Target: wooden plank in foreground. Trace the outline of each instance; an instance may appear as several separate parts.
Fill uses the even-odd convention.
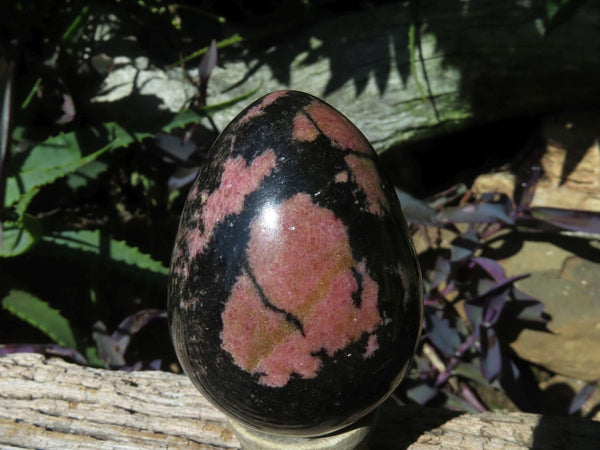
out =
[[[48,359],[36,354],[16,354],[0,358],[0,448],[92,448],[96,449],[177,448],[222,449],[239,447],[238,441],[228,429],[225,416],[210,405],[183,375],[154,371],[128,372],[81,367],[56,358]],[[553,448],[600,449],[600,423],[574,418],[549,417],[523,413],[490,413],[475,415],[440,409],[418,408],[399,408],[391,403],[384,405],[369,447],[374,450],[408,448],[415,449],[440,448],[480,449],[485,448]]]

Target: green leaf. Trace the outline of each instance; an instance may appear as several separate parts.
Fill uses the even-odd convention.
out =
[[[49,336],[55,342],[60,345],[73,348],[76,348],[76,341],[72,330],[67,319],[62,316],[58,310],[52,308],[45,302],[33,295],[24,291],[13,289],[8,294],[2,301],[3,308],[37,328]]]
[[[144,134],[133,135],[116,123],[112,122],[104,124],[100,127],[95,127],[52,136],[34,147],[24,155],[15,155],[14,162],[17,166],[7,181],[5,205],[10,206],[22,196],[28,193],[31,189],[51,183],[57,179],[75,171],[94,160],[104,153],[115,148],[128,145],[136,139],[145,137]],[[88,148],[97,149],[87,153]]]
[[[25,100],[23,102],[21,106],[22,111],[23,110],[27,109],[27,108],[37,92],[42,82],[42,78],[38,77],[31,89]]]
[[[105,367],[106,363],[98,356],[98,351],[96,347],[90,347],[92,346],[85,348],[85,357],[90,365],[92,366],[99,367]]]
[[[586,0],[546,0],[545,4],[544,33],[546,35],[568,21],[573,16],[576,11]]]
[[[86,24],[84,22],[88,15],[90,10],[90,5],[85,5],[81,10],[79,14],[75,17],[73,21],[67,29],[63,34],[60,41],[62,45],[69,43],[74,43],[78,37],[79,37],[84,33]]]
[[[125,242],[119,241],[102,234],[97,230],[82,230],[78,231],[64,231],[44,236],[42,240],[64,250],[71,251],[73,256],[82,256],[87,263],[93,260],[97,262],[104,262],[116,268],[137,269],[150,274],[156,274],[153,278],[162,283],[166,281],[169,269],[135,247],[128,246]]]
[[[217,104],[204,106],[205,107],[194,109],[185,109],[174,115],[170,122],[163,126],[161,130],[166,133],[171,133],[174,129],[181,128],[191,123],[199,123],[203,117],[211,115],[215,113],[229,108],[239,102],[247,99],[256,93],[262,85],[248,92],[223,102]]]
[[[86,185],[89,181],[97,178],[102,173],[108,170],[109,166],[108,164],[102,161],[96,160],[85,165],[76,171],[67,175],[66,182],[69,187],[74,191]]]
[[[28,214],[24,214],[17,222],[3,222],[3,228],[2,239],[0,242],[0,257],[13,257],[24,253],[32,248],[34,244],[38,241],[42,233],[42,225],[38,219]]]
[[[190,60],[201,56],[208,51],[209,47],[210,46],[206,46],[182,58],[168,66],[167,65],[167,69],[180,65]],[[221,48],[235,44],[239,43],[244,42],[244,38],[238,34],[235,34],[227,38],[216,43],[217,48]]]

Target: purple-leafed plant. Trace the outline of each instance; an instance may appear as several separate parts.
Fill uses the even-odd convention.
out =
[[[471,389],[478,384],[491,386],[504,392],[516,406],[525,411],[539,411],[539,389],[530,369],[508,346],[525,327],[543,330],[550,317],[545,313],[542,302],[517,289],[515,283],[529,275],[507,276],[499,262],[481,255],[490,243],[504,230],[584,235],[600,235],[600,213],[531,206],[536,184],[542,175],[538,158],[517,176],[514,200],[505,194],[487,193],[476,199],[459,195],[467,190],[457,186],[440,194],[429,204],[417,200],[405,193],[398,192],[408,219],[417,233],[423,233],[429,247],[421,256],[424,279],[425,319],[421,347],[412,370],[412,374],[402,393],[405,398],[423,404],[442,399],[446,405],[474,411],[487,409]],[[436,248],[425,227],[444,229],[456,234],[448,249]],[[596,384],[589,384],[573,399],[570,412],[577,412],[594,391]]]
[[[166,311],[155,309],[146,309],[137,312],[127,317],[122,321],[114,332],[110,333],[106,330],[106,326],[101,322],[97,322],[94,327],[93,336],[96,346],[87,348],[85,356],[74,348],[66,345],[52,344],[6,344],[0,345],[0,356],[15,353],[38,353],[50,356],[58,356],[69,359],[78,364],[101,366],[128,371],[145,369],[160,370],[162,362],[160,358],[155,359],[148,363],[138,361],[127,364],[125,355],[133,336],[151,322],[157,319],[166,319]]]

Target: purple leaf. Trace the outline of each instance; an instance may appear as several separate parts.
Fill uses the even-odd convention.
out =
[[[489,381],[496,379],[502,367],[502,357],[498,338],[494,329],[481,326],[479,328],[479,332],[481,355],[481,365],[482,375]]]
[[[568,413],[569,415],[573,415],[580,411],[584,404],[591,398],[594,393],[596,389],[598,384],[598,379],[585,385],[573,398],[569,406]]]
[[[489,410],[480,402],[478,398],[468,385],[464,384],[461,387],[461,393],[463,398],[479,413],[483,413]]]
[[[512,206],[505,200],[506,195],[501,195],[501,201],[493,203],[491,202],[485,202],[477,204],[471,204],[464,206],[446,208],[438,213],[437,219],[443,223],[491,223],[500,222],[512,225],[514,222],[510,215],[512,211]]]
[[[500,264],[494,260],[488,258],[482,257],[478,257],[471,260],[478,265],[488,273],[494,281],[499,282],[503,281],[506,277],[504,270]]]
[[[88,363],[85,357],[80,353],[74,349],[53,344],[4,344],[0,346],[0,356],[15,353],[38,353],[40,354],[57,356],[69,358],[78,364],[85,365]]]
[[[213,70],[216,67],[218,59],[216,43],[213,38],[207,52],[203,55],[198,68],[199,80],[200,106],[206,105],[206,98],[208,81]]]
[[[432,288],[438,287],[441,283],[447,280],[450,273],[451,268],[450,261],[441,256],[437,258],[434,273],[432,278],[431,283]]]
[[[420,383],[413,387],[407,389],[406,394],[407,397],[415,402],[420,405],[424,405],[437,396],[439,393],[438,389],[432,387],[425,383]]]
[[[483,306],[481,305],[468,302],[465,302],[464,306],[466,314],[473,329],[477,329],[481,323],[483,318]]]
[[[460,335],[457,330],[451,327],[449,321],[446,319],[438,317],[435,313],[427,316],[429,327],[427,335],[433,344],[441,351],[449,355],[453,355],[462,342]]]
[[[544,306],[542,302],[517,289],[513,289],[513,300],[510,304],[512,309],[515,310],[515,315],[516,319],[528,322],[535,322],[543,324],[547,323],[550,319],[545,315]]]
[[[533,199],[538,182],[541,178],[543,171],[540,162],[541,157],[545,151],[545,147],[539,146],[533,150],[528,162],[523,166],[524,168],[517,173],[513,195],[516,204],[521,208],[525,208],[529,207]]]
[[[529,209],[529,214],[534,218],[564,229],[589,233],[600,234],[600,213],[589,211],[573,210],[544,207],[535,207]]]
[[[119,344],[115,338],[107,334],[105,325],[101,322],[97,322],[94,326],[94,330],[92,336],[96,343],[99,358],[105,362],[108,367],[123,367],[125,364],[125,360]]]
[[[159,370],[161,369],[162,361],[161,359],[156,359],[152,361],[151,361],[148,366],[150,370]]]
[[[513,360],[503,356],[502,368],[499,378],[500,385],[504,391],[518,408],[525,412],[539,412],[539,400],[541,392],[537,381],[533,375],[528,363],[517,360]]]
[[[478,239],[474,239],[466,234],[456,237],[451,243],[451,248],[452,254],[451,261],[454,262],[463,261],[467,259],[472,256],[476,249],[479,248],[480,244]]]
[[[512,277],[506,278],[502,281],[495,284],[490,287],[485,289],[483,293],[479,293],[478,297],[474,300],[480,299],[488,296],[495,295],[499,292],[508,287],[512,286],[515,282],[529,277],[531,274],[522,274]]]
[[[188,162],[193,154],[197,149],[196,143],[188,141],[189,142],[183,142],[181,137],[176,136],[161,132],[156,134],[155,142],[158,148],[164,152],[163,160],[170,162]]]
[[[469,379],[483,385],[487,385],[488,381],[482,376],[481,371],[481,364],[479,358],[474,358],[473,362],[467,363],[463,362],[456,367],[452,372],[455,375],[461,376]]]
[[[459,183],[434,195],[430,203],[431,207],[437,210],[442,208],[446,205],[464,196],[467,191],[467,187],[464,183]]]
[[[75,116],[75,106],[71,95],[67,93],[62,93],[63,101],[62,107],[63,115],[54,122],[61,125],[71,122]]]
[[[484,304],[484,308],[483,321],[481,325],[487,327],[491,327],[495,325],[501,315],[505,305],[508,298],[508,288],[501,290],[498,294],[486,298]]]
[[[117,351],[122,355],[124,355],[129,344],[132,335],[138,332],[143,327],[153,320],[161,318],[166,318],[166,311],[155,309],[146,309],[133,314],[124,319],[119,325],[116,331],[112,335],[113,340],[118,343]]]
[[[423,225],[431,225],[437,223],[436,215],[436,211],[423,201],[417,199],[408,193],[397,188],[395,188],[396,193],[402,207],[405,216],[408,222]]]
[[[200,166],[196,166],[198,167],[179,168],[169,177],[168,182],[168,187],[169,191],[181,188],[193,182],[199,170]]]
[[[449,392],[444,392],[447,399],[445,406],[450,409],[465,411],[469,412],[473,414],[477,414],[481,412],[473,405],[466,400],[456,395]]]

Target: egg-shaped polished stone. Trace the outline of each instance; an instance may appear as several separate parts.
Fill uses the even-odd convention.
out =
[[[378,406],[397,386],[411,362],[422,322],[421,277],[410,238],[395,191],[382,173],[377,155],[361,132],[337,110],[311,95],[294,91],[276,91],[256,101],[240,113],[217,138],[190,191],[182,215],[172,259],[168,307],[170,329],[176,352],[185,372],[205,396],[230,417],[259,430],[279,434],[318,435],[334,431],[356,421]]]

